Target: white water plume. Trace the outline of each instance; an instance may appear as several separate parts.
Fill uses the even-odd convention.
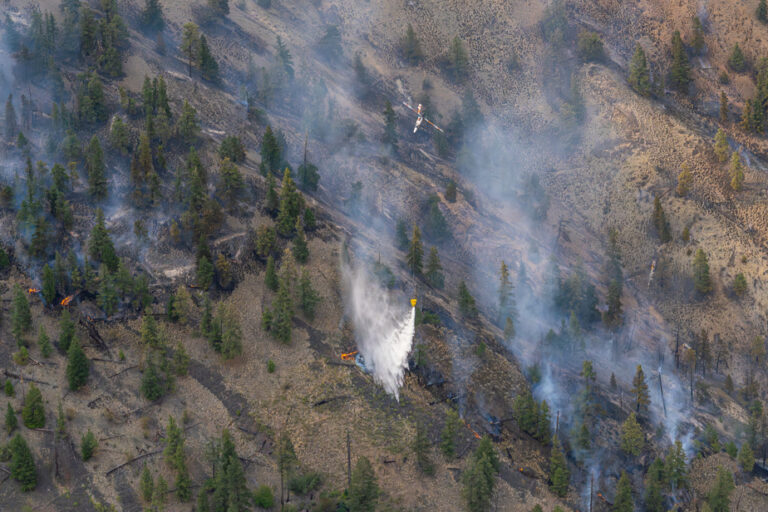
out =
[[[402,384],[415,329],[415,307],[410,307],[410,312],[405,309],[411,305],[404,301],[405,307],[394,304],[389,293],[380,286],[378,282],[370,278],[367,272],[360,268],[354,269],[344,268],[347,301],[346,308],[353,321],[355,336],[359,353],[363,356],[366,368],[370,371],[377,383],[399,400],[399,390]]]

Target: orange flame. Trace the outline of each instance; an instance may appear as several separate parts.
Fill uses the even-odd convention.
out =
[[[73,299],[75,297],[72,295],[70,295],[66,297],[61,301],[61,305],[66,307],[67,306],[68,306]]]
[[[42,290],[35,288],[29,288],[28,291],[29,294],[39,293]]]
[[[344,361],[348,361],[353,360],[355,355],[359,352],[357,351],[353,351],[349,353],[342,353],[340,358]]]
[[[472,428],[467,421],[463,420],[463,421],[465,425],[473,434],[476,439],[482,439],[482,436],[473,429]]]

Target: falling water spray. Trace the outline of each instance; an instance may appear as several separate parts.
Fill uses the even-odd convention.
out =
[[[415,331],[415,300],[411,301],[410,308],[407,302],[397,302],[362,268],[353,269],[345,266],[343,270],[346,292],[346,310],[353,322],[356,342],[366,368],[373,376],[375,381],[399,401],[399,390],[402,384]]]

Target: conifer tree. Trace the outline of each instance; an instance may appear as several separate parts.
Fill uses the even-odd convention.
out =
[[[89,460],[92,456],[96,448],[97,448],[98,442],[90,429],[88,429],[81,439],[81,451],[82,459],[85,461]]]
[[[266,287],[274,292],[278,290],[279,283],[277,274],[275,266],[275,261],[273,256],[269,255],[266,266],[265,279],[265,283]]]
[[[215,83],[219,81],[219,67],[217,62],[211,53],[205,35],[200,35],[200,46],[198,54],[199,56],[199,63],[201,74],[204,79]]]
[[[731,472],[719,466],[717,479],[708,495],[708,501],[711,512],[728,512],[731,510],[730,505],[730,495],[735,487]]]
[[[672,46],[672,63],[670,71],[670,82],[678,91],[687,94],[688,90],[688,86],[692,79],[690,75],[691,73],[689,61],[679,31],[676,30],[673,34],[671,46]]]
[[[154,489],[151,503],[154,510],[163,510],[166,499],[166,494],[168,491],[168,485],[162,474],[158,476]]]
[[[467,509],[471,512],[481,512],[489,509],[495,481],[495,476],[499,469],[498,459],[487,435],[480,442],[462,478],[464,487],[462,493],[467,505]]]
[[[392,106],[388,99],[385,104],[385,108],[383,113],[384,117],[385,125],[384,133],[381,141],[388,145],[397,153],[398,146],[396,122],[396,115]]]
[[[4,392],[6,396],[10,397],[15,396],[15,391],[13,385],[10,380],[11,379],[6,379],[4,386]]]
[[[143,468],[140,479],[140,490],[142,498],[145,502],[149,502],[152,497],[154,489],[154,481],[149,469],[145,463],[143,466]]]
[[[440,449],[446,459],[451,460],[456,456],[456,443],[458,431],[460,424],[460,419],[457,411],[451,408],[448,411],[446,415],[446,422],[441,434]]]
[[[5,417],[5,427],[6,431],[9,435],[17,428],[18,424],[16,413],[10,402],[8,402]]]
[[[270,125],[267,125],[263,138],[260,152],[261,158],[260,171],[262,175],[266,176],[271,173],[276,171],[281,167],[282,159],[282,148]]]
[[[515,319],[515,309],[514,286],[509,277],[509,271],[506,264],[503,260],[501,263],[499,278],[498,302],[499,312],[499,321],[508,317]]]
[[[453,203],[457,200],[457,186],[454,180],[450,180],[447,186],[444,195],[447,202]]]
[[[422,268],[423,248],[420,237],[421,237],[418,226],[414,225],[413,233],[407,257],[407,266],[412,275],[419,276],[422,274]]]
[[[731,69],[736,72],[740,73],[746,70],[746,60],[740,47],[737,42],[733,48],[729,56],[728,60],[728,64]]]
[[[768,23],[768,3],[764,0],[759,0],[758,5],[756,12],[756,15],[759,21],[763,23]]]
[[[89,192],[95,199],[102,199],[106,197],[107,193],[107,181],[105,173],[106,169],[102,148],[98,138],[94,135],[90,141],[86,153],[86,161],[85,166],[88,179],[89,188]]]
[[[144,29],[150,32],[156,32],[160,31],[164,28],[165,22],[163,15],[162,8],[159,0],[145,0],[145,6],[140,15],[140,23]]]
[[[287,237],[294,231],[298,219],[304,207],[304,200],[301,194],[297,189],[291,175],[290,171],[287,167],[284,173],[280,197],[280,205],[277,220],[277,232],[281,235]]]
[[[208,5],[217,13],[221,16],[225,16],[230,12],[228,0],[208,0]]]
[[[41,352],[42,358],[47,358],[51,356],[52,348],[50,340],[42,323],[39,328],[38,338],[37,342]]]
[[[644,373],[641,365],[638,365],[636,373],[633,379],[633,385],[632,392],[635,397],[635,409],[638,414],[647,411],[650,401],[648,387],[645,381]]]
[[[39,389],[32,383],[24,401],[24,405],[22,411],[22,418],[25,426],[30,429],[43,428],[45,425],[45,413],[43,403],[42,395]]]
[[[659,197],[657,195],[654,199],[654,206],[653,219],[654,225],[661,241],[663,243],[669,242],[671,239],[670,228]]]
[[[66,369],[66,374],[70,390],[76,391],[82,387],[86,382],[90,373],[89,362],[84,352],[83,352],[77,339],[73,339],[68,350],[68,363]]]
[[[617,485],[616,498],[615,496],[612,512],[633,512],[634,508],[634,503],[632,497],[631,485],[627,473],[622,470],[620,479]]]
[[[730,184],[732,189],[735,191],[739,191],[742,189],[744,178],[743,165],[740,158],[738,153],[734,151],[731,156],[729,171],[730,176],[731,180]]]
[[[279,35],[276,37],[276,59],[285,73],[288,80],[292,80],[294,76],[294,71],[292,57],[290,51]]]
[[[96,223],[91,232],[88,242],[88,249],[90,257],[94,260],[105,264],[109,271],[113,272],[117,269],[119,262],[113,244],[105,226],[103,213],[101,209],[97,209],[97,216]]]
[[[25,345],[24,336],[31,326],[32,320],[29,303],[26,295],[22,288],[17,284],[14,288],[11,310],[11,331],[18,345],[21,346]]]
[[[430,285],[435,288],[440,289],[444,288],[444,276],[437,249],[436,247],[431,247],[425,271],[425,276]]]
[[[674,490],[686,487],[688,483],[686,459],[685,453],[682,446],[682,443],[678,440],[669,450],[665,459],[664,472],[665,477],[670,488]]]
[[[303,268],[299,282],[298,297],[299,305],[306,316],[310,319],[314,318],[316,308],[320,301],[320,297],[319,296],[312,286],[309,274],[306,268]]]
[[[198,53],[200,48],[200,40],[199,27],[194,23],[190,22],[183,25],[182,39],[180,49],[183,54],[187,57],[188,65],[188,73],[191,78],[192,75],[192,68],[198,57]]]
[[[369,461],[366,457],[363,456],[358,459],[353,471],[349,491],[349,502],[350,509],[359,512],[374,512],[379,499],[379,490],[377,480],[373,469]]]
[[[198,287],[204,290],[208,290],[213,283],[214,273],[214,266],[204,254],[198,261],[196,274]]]
[[[635,413],[633,411],[622,425],[621,446],[622,451],[633,456],[638,456],[642,451],[645,439],[642,429],[637,421]]]
[[[477,316],[478,312],[474,297],[470,293],[464,281],[461,281],[458,290],[458,300],[459,310],[463,316],[470,318],[474,318]]]
[[[753,470],[755,462],[755,457],[749,442],[745,442],[741,447],[738,454],[738,460],[741,467],[744,472],[749,473]]]
[[[177,125],[178,132],[184,142],[191,145],[195,142],[198,136],[200,128],[196,110],[185,100],[182,108],[182,112]]]
[[[447,61],[449,74],[455,82],[463,82],[468,75],[469,65],[468,55],[463,43],[459,36],[455,36],[451,43],[448,53]]]
[[[184,453],[183,445],[179,444],[177,448],[175,456],[175,465],[177,472],[177,477],[175,483],[176,494],[180,502],[187,502],[192,498],[191,481],[188,470]]]
[[[557,436],[554,436],[552,440],[552,448],[551,452],[549,473],[550,487],[557,496],[564,497],[567,493],[569,483],[570,475],[567,465],[567,463]]]
[[[4,134],[6,141],[13,142],[16,138],[19,131],[17,118],[13,102],[13,97],[10,93],[5,105],[5,118]]]
[[[37,484],[37,477],[34,459],[32,453],[23,437],[19,434],[15,434],[17,435],[10,441],[9,446],[11,454],[10,473],[12,478],[20,482],[22,491],[27,492],[34,490]]]
[[[693,272],[694,284],[697,291],[702,294],[706,294],[710,292],[712,288],[711,277],[710,279],[708,259],[706,254],[702,249],[698,249],[695,255],[693,265]]]
[[[215,322],[220,326],[221,332],[221,337],[220,352],[225,360],[234,358],[242,353],[242,333],[239,320],[234,310],[221,303],[218,308]]]
[[[416,35],[412,25],[409,23],[407,27],[406,34],[401,43],[403,55],[404,59],[411,65],[417,64],[424,57],[420,42]]]
[[[700,18],[698,16],[694,16],[692,20],[693,36],[692,40],[691,45],[697,54],[701,54],[703,49],[704,49],[705,43],[703,35],[704,31]]]
[[[690,169],[686,163],[682,163],[682,169],[678,176],[677,181],[677,186],[676,191],[679,196],[684,197],[687,195],[690,189],[693,179]]]
[[[416,427],[416,433],[412,445],[416,460],[416,465],[421,472],[428,475],[433,475],[435,469],[429,453],[431,446],[426,431],[425,427],[422,422],[417,422]]]
[[[234,203],[239,197],[244,185],[242,174],[236,165],[227,157],[222,160],[220,168],[221,178],[221,188],[222,194],[229,203]]]
[[[295,226],[296,234],[293,241],[293,253],[296,261],[303,264],[307,261],[309,254],[306,238],[301,220],[301,217],[297,217]]]
[[[288,275],[281,275],[279,279],[279,284],[276,298],[273,304],[273,316],[270,330],[275,338],[284,343],[290,342],[291,337],[293,310],[293,302],[291,296],[291,287]]]
[[[735,276],[733,286],[733,290],[736,295],[740,297],[746,293],[747,289],[747,282],[745,277],[743,273],[739,273]]]
[[[140,387],[140,391],[145,398],[150,401],[155,401],[162,397],[164,393],[163,383],[155,362],[150,358],[142,376]]]
[[[719,117],[721,123],[728,123],[728,99],[726,93],[723,91],[721,91],[720,96],[720,102]]]
[[[725,132],[720,127],[716,134],[714,148],[715,154],[719,162],[725,162],[728,158],[729,146]]]

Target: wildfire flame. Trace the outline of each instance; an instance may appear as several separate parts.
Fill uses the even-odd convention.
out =
[[[473,429],[472,428],[467,421],[463,420],[463,421],[465,425],[473,434],[476,439],[482,439],[482,437],[478,432]]]
[[[340,358],[344,361],[348,361],[353,360],[358,351],[353,351],[349,353],[342,353]]]
[[[74,298],[73,294],[62,299],[61,304],[63,306],[68,306],[73,299]]]
[[[28,291],[29,294],[39,293],[42,290],[35,288],[29,288]]]

